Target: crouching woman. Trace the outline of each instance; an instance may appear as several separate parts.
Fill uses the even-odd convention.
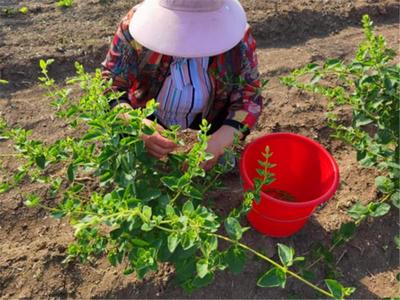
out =
[[[146,148],[151,155],[160,158],[174,150],[176,146],[173,142],[161,136],[160,131],[172,125],[179,125],[183,129],[188,128],[197,129],[202,119],[206,118],[211,125],[210,138],[207,151],[215,157],[203,167],[210,169],[224,153],[224,149],[232,145],[236,133],[243,137],[254,127],[261,112],[262,105],[261,86],[259,75],[255,41],[251,33],[243,8],[238,0],[146,0],[130,10],[120,23],[103,65],[103,77],[112,80],[112,89],[125,93],[119,100],[109,103],[113,107],[118,105],[133,108],[144,107],[149,100],[155,99],[159,106],[153,117],[159,125],[156,132],[150,136],[143,136]]]

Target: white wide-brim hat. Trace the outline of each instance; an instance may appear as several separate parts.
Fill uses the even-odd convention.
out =
[[[245,33],[247,22],[245,11],[238,0],[145,0],[137,9],[129,25],[129,30],[132,36],[138,43],[151,50],[166,55],[189,58],[213,56],[223,53],[231,49],[238,44],[243,37]]]

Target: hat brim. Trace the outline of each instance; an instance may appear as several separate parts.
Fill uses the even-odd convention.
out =
[[[165,55],[175,56],[188,58],[214,56],[225,52],[237,45],[244,36],[247,24],[246,15],[242,6],[237,0],[225,0],[223,5],[219,10],[210,12],[198,12],[176,11],[165,8],[158,4],[157,0],[147,0],[142,3],[133,16],[129,26],[130,33],[135,40],[146,48]]]

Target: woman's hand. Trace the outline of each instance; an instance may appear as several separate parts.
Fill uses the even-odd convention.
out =
[[[211,136],[208,142],[208,146],[206,152],[212,154],[214,157],[210,160],[204,163],[203,167],[206,171],[210,169],[215,166],[215,165],[224,153],[225,148],[232,146],[236,133],[241,137],[242,133],[238,130],[230,126],[224,125],[213,134]]]
[[[143,135],[142,138],[149,153],[151,155],[159,159],[162,158],[173,151],[178,146],[174,142],[164,137],[160,134],[164,129],[163,127],[147,119],[142,120],[147,126],[151,127],[155,127],[155,132],[151,135]]]
[[[144,142],[149,154],[159,159],[165,156],[171,152],[176,148],[176,144],[170,140],[164,137],[160,134],[164,129],[163,127],[147,119],[142,120],[146,126],[153,128],[154,126],[155,132],[151,135],[142,135],[142,139]],[[130,115],[127,113],[121,113],[119,116],[123,121],[129,123],[130,119]],[[133,108],[129,104],[125,103],[121,103],[116,106],[128,108]]]

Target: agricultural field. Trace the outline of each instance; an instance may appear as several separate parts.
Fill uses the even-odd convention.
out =
[[[329,251],[335,231],[352,220],[347,212],[357,201],[365,205],[380,198],[383,194],[375,186],[375,178],[382,173],[374,168],[361,168],[355,149],[348,144],[332,137],[326,114],[328,103],[326,98],[294,88],[287,88],[279,79],[292,71],[310,63],[322,63],[331,57],[346,61],[351,60],[364,36],[361,23],[362,16],[368,14],[375,25],[376,33],[383,35],[389,47],[399,50],[399,2],[394,0],[356,0],[352,1],[336,0],[317,1],[313,0],[242,0],[258,44],[259,68],[263,79],[268,79],[269,83],[263,93],[265,97],[264,109],[256,128],[246,139],[247,143],[262,135],[273,132],[294,132],[316,140],[328,149],[339,165],[341,181],[337,194],[315,213],[301,231],[289,238],[268,238],[251,229],[243,234],[242,242],[279,262],[278,243],[293,247],[299,256],[304,256],[311,272],[302,275],[327,291],[324,279],[333,277],[344,286],[357,288],[348,298],[363,299],[393,298],[400,295],[399,284],[397,278],[400,271],[399,251],[394,240],[399,232],[399,210],[393,206],[389,212],[378,218],[365,218],[356,229],[354,236],[345,243]],[[250,254],[242,273],[234,274],[228,270],[215,272],[215,279],[210,285],[188,294],[173,281],[175,271],[171,264],[161,264],[157,271],[150,271],[142,280],[134,273],[124,276],[125,265],[112,266],[104,255],[95,261],[80,263],[74,260],[65,265],[67,246],[74,241],[74,230],[65,219],[53,219],[45,209],[26,207],[26,194],[46,195],[41,183],[25,180],[19,188],[7,190],[0,194],[0,297],[4,299],[17,298],[160,298],[231,299],[242,298],[273,299],[319,298],[323,296],[302,282],[288,276],[285,288],[264,288],[257,286],[257,281],[271,266]],[[126,0],[24,1],[0,0],[0,81],[0,113],[9,126],[33,130],[32,138],[50,144],[68,135],[78,136],[81,129],[73,129],[62,119],[56,117],[54,108],[38,78],[46,67],[38,64],[40,60],[55,59],[48,67],[50,77],[63,88],[65,80],[75,75],[75,62],[80,62],[89,73],[94,73],[104,58],[119,20],[136,2]],[[223,188],[205,194],[219,214],[226,215],[242,203],[244,197],[238,168],[222,176]],[[16,170],[19,165],[15,158],[8,155],[12,149],[10,140],[0,139],[0,157],[3,163],[2,180],[7,180],[7,174]],[[338,113],[345,123],[351,123],[351,113],[345,106]],[[75,177],[73,168],[68,168],[68,177]],[[53,200],[47,199],[44,204],[54,207]],[[242,226],[249,226],[246,219],[241,218]],[[45,163],[38,159],[36,163],[44,168]],[[393,63],[399,63],[399,57],[395,55]],[[74,87],[72,94],[79,93]]]

